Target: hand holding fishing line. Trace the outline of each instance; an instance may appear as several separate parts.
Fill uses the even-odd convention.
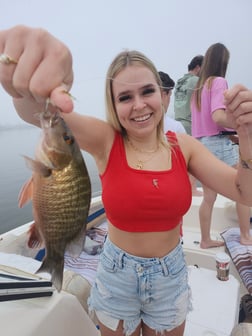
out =
[[[58,106],[64,112],[70,112],[73,108],[71,97],[67,93],[71,88],[73,80],[72,57],[70,50],[60,41],[43,29],[34,29],[23,26],[17,26],[6,30],[0,31],[0,81],[4,89],[14,98],[24,98],[35,103],[44,103],[49,96],[52,102]]]

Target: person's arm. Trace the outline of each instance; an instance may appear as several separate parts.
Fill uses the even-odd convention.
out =
[[[226,79],[221,77],[218,77],[213,80],[211,88],[211,108],[212,118],[215,123],[219,126],[225,128],[234,128],[235,126],[230,118],[230,116],[226,111],[226,107],[224,101],[224,93],[228,88],[228,87]]]
[[[228,113],[227,114],[225,109],[217,109],[219,110],[215,110],[212,114],[212,118],[215,123],[220,126],[224,128],[234,128],[235,125],[233,123],[231,119],[230,121],[230,117]]]
[[[177,134],[178,140],[188,165],[188,172],[203,184],[220,194],[224,195],[226,197],[243,204],[250,206],[252,206],[252,170],[249,175],[246,171],[240,171],[226,164],[220,160],[214,155],[200,142],[196,139],[186,134]]]
[[[247,89],[241,85],[237,85],[224,93],[227,114],[233,124],[239,138],[239,146],[241,155],[241,159],[237,169],[230,167],[219,160],[212,154],[197,140],[190,137],[185,140],[183,138],[188,136],[183,135],[181,147],[184,148],[185,154],[184,154],[188,161],[189,172],[205,185],[219,193],[233,200],[252,207],[252,91]]]

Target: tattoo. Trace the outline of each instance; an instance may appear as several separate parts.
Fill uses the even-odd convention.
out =
[[[241,158],[240,159],[240,163],[242,167],[242,168],[252,170],[252,169],[248,164],[246,161]]]
[[[239,183],[237,181],[236,186],[239,191],[240,193],[241,191],[241,187]]]
[[[239,148],[239,152],[240,162],[242,168],[252,170],[252,168],[248,165],[251,164],[252,164],[252,159],[248,159],[246,160],[242,158],[241,153]]]

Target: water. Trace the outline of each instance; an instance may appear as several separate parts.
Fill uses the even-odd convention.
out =
[[[29,221],[33,220],[32,213],[32,207],[31,202],[20,209],[18,206],[18,195],[22,185],[31,177],[31,170],[28,168],[22,155],[26,155],[34,159],[35,148],[40,136],[40,129],[33,127],[20,127],[16,128],[4,129],[0,128],[1,159],[0,160],[0,234],[9,230],[17,227]],[[94,196],[99,194],[101,189],[99,177],[95,163],[92,157],[87,152],[83,153],[84,157],[89,173],[92,185],[92,195]]]

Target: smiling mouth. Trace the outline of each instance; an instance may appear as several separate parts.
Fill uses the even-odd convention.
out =
[[[152,114],[151,113],[143,116],[133,118],[134,121],[139,122],[143,122],[149,119],[150,119],[150,118]]]

